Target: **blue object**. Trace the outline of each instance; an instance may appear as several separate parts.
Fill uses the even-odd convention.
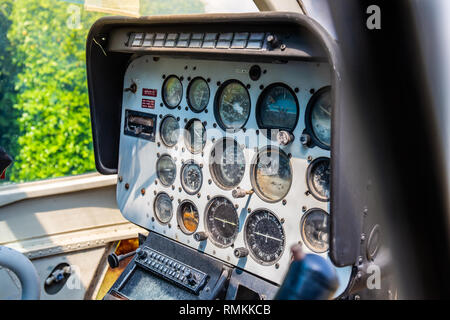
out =
[[[339,283],[334,267],[332,266],[330,262],[318,255],[312,254],[306,254],[302,260],[296,260],[292,262],[285,279],[275,297],[276,300],[327,300],[331,298],[338,287]]]

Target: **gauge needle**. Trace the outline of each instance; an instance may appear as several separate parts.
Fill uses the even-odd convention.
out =
[[[323,105],[320,105],[320,109],[326,114],[329,116],[331,116],[331,112],[326,109],[325,109]]]
[[[222,222],[225,223],[235,226],[236,226],[236,224],[232,222],[230,222],[226,220],[215,217],[214,218],[214,219]]]
[[[266,240],[269,238],[273,240],[275,240],[281,242],[282,242],[282,240],[268,235],[260,233],[255,231],[254,234],[262,236],[266,238]]]

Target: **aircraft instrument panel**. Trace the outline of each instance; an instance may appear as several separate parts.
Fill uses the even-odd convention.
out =
[[[331,115],[330,68],[326,62],[292,61],[284,63],[246,62],[178,58],[144,54],[136,57],[129,64],[124,77],[118,174],[117,198],[119,207],[125,218],[136,224],[277,284],[281,283],[291,260],[289,248],[294,244],[301,242],[305,252],[321,255],[328,259],[329,240]],[[337,296],[346,288],[351,274],[351,267],[337,268],[341,284]]]

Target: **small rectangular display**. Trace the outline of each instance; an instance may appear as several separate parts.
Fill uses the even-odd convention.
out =
[[[124,134],[144,139],[155,142],[155,137],[157,117],[153,114],[146,113],[130,110],[125,110],[125,119]]]

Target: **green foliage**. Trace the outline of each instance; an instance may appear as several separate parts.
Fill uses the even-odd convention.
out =
[[[179,14],[201,13],[204,12],[204,3],[200,0],[140,0],[140,14],[144,16],[149,15]]]
[[[10,119],[16,119],[18,115],[17,110],[13,108],[16,101],[15,78],[19,68],[12,62],[12,57],[14,52],[7,36],[8,29],[10,28],[11,22],[8,18],[10,15],[13,8],[13,3],[11,0],[5,1],[2,0],[0,4],[0,145],[14,155],[17,151],[17,145],[18,125],[16,121],[10,121]]]
[[[68,23],[73,13],[67,8],[71,5],[62,1],[40,0],[16,0],[10,16],[12,23],[8,32],[8,38],[15,48],[12,62],[22,70],[16,80],[15,87],[18,92],[15,108],[20,115],[17,120],[20,136],[17,140],[19,147],[10,175],[12,181],[25,181],[83,173],[94,170],[95,166],[93,156],[85,66],[85,41],[90,25],[101,15],[81,11],[80,25],[76,29],[70,28]]]
[[[95,170],[91,131],[85,64],[85,43],[90,26],[104,14],[84,11],[81,0],[0,0],[0,143],[14,158],[15,162],[7,174],[11,181],[18,182],[79,174]],[[141,0],[141,15],[204,12],[202,0]],[[78,20],[75,11],[79,11],[81,15]]]

